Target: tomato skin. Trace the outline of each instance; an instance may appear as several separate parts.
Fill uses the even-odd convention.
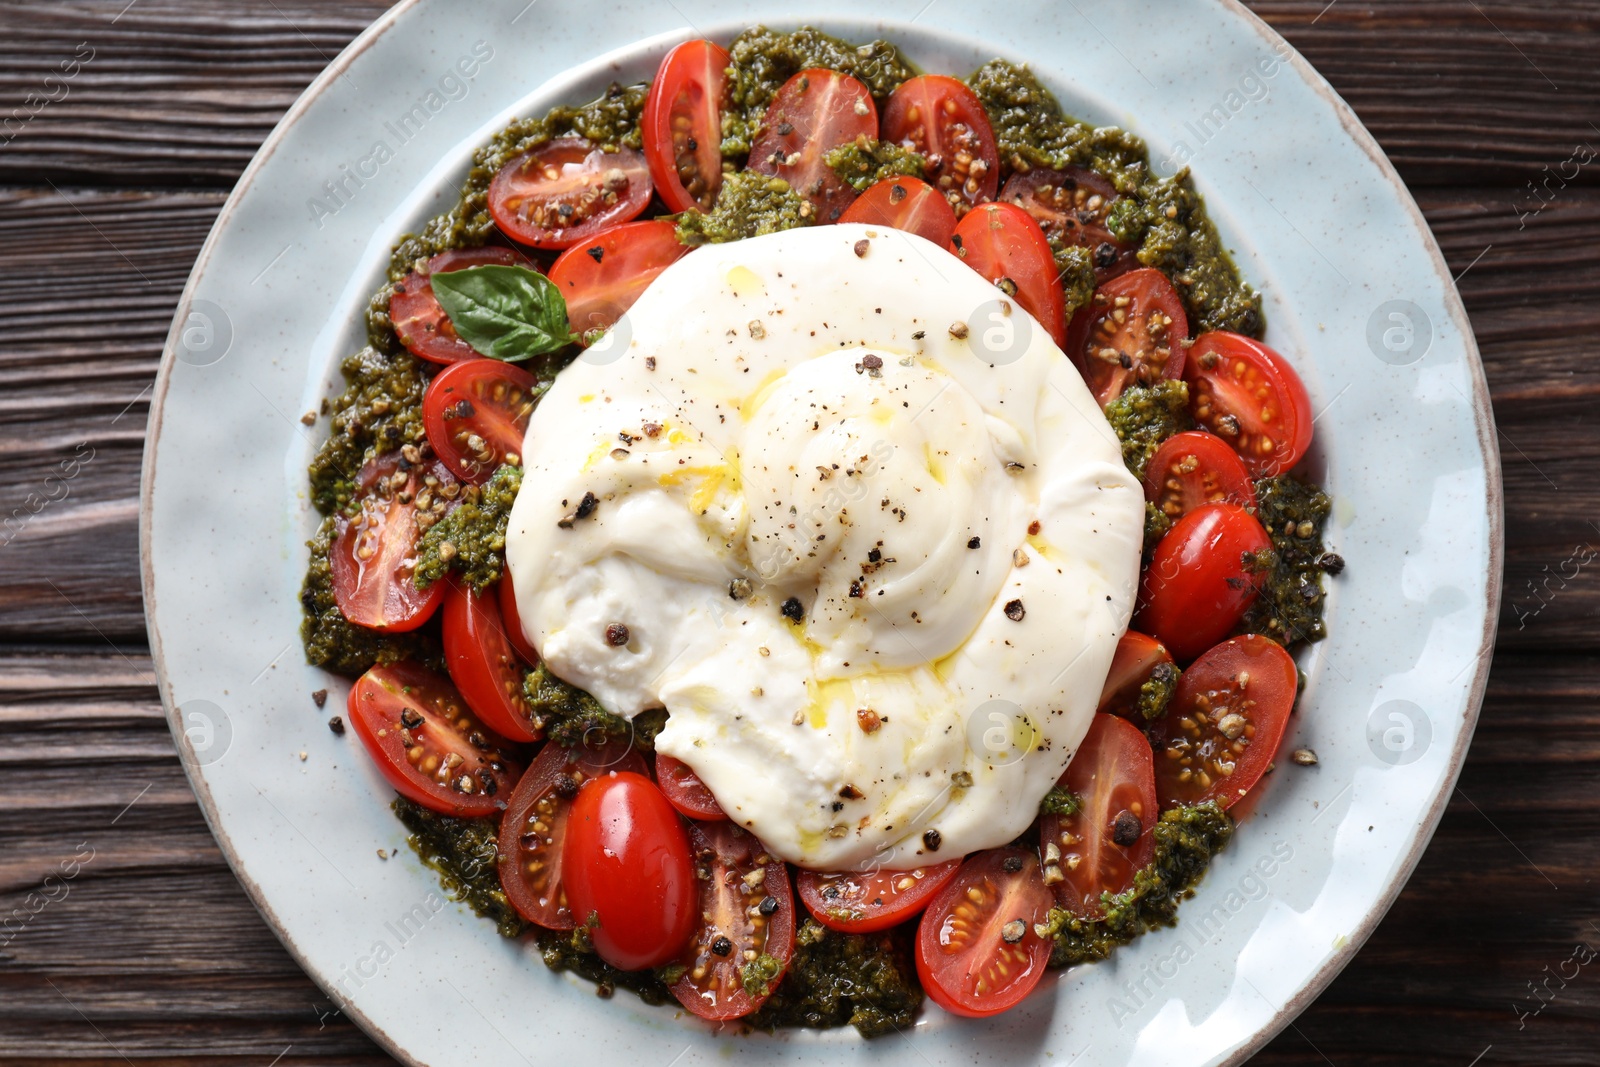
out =
[[[611,965],[628,971],[659,966],[676,957],[697,926],[697,888],[686,834],[679,817],[649,778],[630,772],[608,773],[585,783],[572,805],[562,859],[562,875],[574,917],[583,922],[598,920],[589,933],[598,954]]]
[[[1020,206],[1033,217],[1047,236],[1068,245],[1092,249],[1097,282],[1102,283],[1138,267],[1137,250],[1119,241],[1109,230],[1106,221],[1112,207],[1121,197],[1111,182],[1087,168],[1070,167],[1063,170],[1035,167],[1026,172],[1013,175],[999,194],[999,200]]]
[[[1053,254],[1041,230],[1027,213],[1011,204],[985,203],[971,210],[960,221],[951,242],[955,254],[986,279],[1003,288],[1006,279],[1014,284],[1016,300],[1043,325],[1058,346],[1064,344],[1066,332],[1065,296],[1056,274]]]
[[[826,163],[825,155],[836,147],[875,137],[879,127],[876,107],[868,90],[856,79],[832,70],[813,68],[795,74],[779,90],[767,112],[749,156],[749,169],[783,178],[814,207],[818,222],[836,222],[858,194]]]
[[[1173,522],[1203,503],[1230,503],[1255,513],[1258,504],[1254,486],[1242,462],[1228,444],[1215,435],[1202,431],[1187,431],[1175,435],[1162,443],[1147,465],[1144,483],[1145,498]]]
[[[473,248],[448,250],[429,259],[421,270],[415,270],[395,286],[389,307],[390,318],[397,336],[407,349],[420,358],[436,363],[446,364],[482,356],[459,337],[431,288],[431,276],[484,265],[515,265],[533,269],[533,264],[519,253],[496,245]]]
[[[348,716],[352,728],[387,781],[400,794],[434,812],[464,818],[489,816],[506,807],[506,799],[523,768],[513,753],[512,742],[491,732],[475,718],[453,686],[445,679],[411,662],[374,666],[353,685],[348,700]],[[414,765],[408,757],[407,738],[423,751]],[[456,785],[464,777],[473,784],[467,793]],[[438,766],[434,772],[427,771],[430,758]],[[452,756],[460,759],[446,772]]]
[[[504,631],[513,648],[526,664],[531,666],[539,664],[539,657],[537,651],[528,639],[522,624],[516,602],[514,585],[507,569],[497,584],[499,604]]]
[[[456,481],[441,463],[432,462],[407,468],[405,485],[397,487],[392,483],[404,463],[400,453],[390,453],[368,462],[358,475],[357,516],[340,516],[336,523],[336,534],[329,551],[329,565],[335,599],[341,613],[354,625],[389,633],[411,632],[422,625],[434,614],[445,592],[442,583],[434,582],[427,591],[418,590],[413,580],[417,546],[423,532],[417,516],[418,494],[424,489],[424,477],[437,477],[443,486]]]
[[[856,223],[885,226],[913,233],[939,245],[948,245],[957,225],[956,214],[942,195],[927,183],[913,177],[898,177],[883,180],[870,187],[846,209],[839,219],[839,223]]]
[[[1120,639],[1100,698],[1097,712],[1121,716],[1142,727],[1144,720],[1136,711],[1141,688],[1157,667],[1173,665],[1173,657],[1160,642],[1145,634],[1130,630]]]
[[[1225,637],[1259,596],[1254,575],[1245,569],[1243,556],[1271,549],[1270,539],[1258,521],[1242,508],[1228,504],[1206,504],[1186,514],[1158,544],[1143,575],[1135,625],[1164,644],[1179,661],[1189,661]]]
[[[688,828],[700,894],[697,911],[703,923],[677,960],[686,970],[670,991],[689,1012],[711,1021],[745,1017],[765,1003],[766,995],[752,996],[744,987],[740,974],[747,950],[776,959],[781,967],[768,990],[775,986],[793,956],[796,924],[795,905],[786,863],[766,853],[759,841],[730,821],[691,823]],[[712,952],[719,937],[727,937],[731,949],[725,956]],[[766,872],[755,886],[744,880],[758,869]],[[709,877],[697,877],[703,870]]]
[[[1269,347],[1250,338],[1225,331],[1213,331],[1199,336],[1190,351],[1185,376],[1190,388],[1190,411],[1198,424],[1219,436],[1236,451],[1254,478],[1268,477],[1291,469],[1311,445],[1314,415],[1305,387],[1286,359]]]
[[[993,200],[998,187],[999,161],[995,137],[986,111],[975,93],[958,79],[944,75],[920,75],[901,84],[888,99],[882,121],[882,138],[925,156],[927,177],[936,189],[949,200],[958,215],[966,213],[973,205]]]
[[[663,753],[656,755],[656,774],[661,789],[669,804],[681,814],[692,819],[708,821],[726,820],[728,817],[709,789],[687,764]]]
[[[443,606],[443,641],[449,673],[468,704],[490,728],[507,737],[522,741],[539,740],[543,735],[543,725],[535,721],[522,686],[522,670],[509,642],[496,596],[490,592],[480,592],[450,579]]]
[[[799,871],[796,886],[801,902],[818,922],[832,929],[850,933],[867,933],[887,929],[914,916],[955,877],[961,864],[961,860],[951,860],[944,863],[908,871],[883,871],[866,874],[851,872],[826,873],[804,870]],[[912,884],[900,888],[909,878]]]
[[[499,229],[517,242],[540,249],[561,249],[589,238],[603,229],[635,218],[648,206],[654,189],[644,155],[625,146],[609,152],[580,137],[568,136],[552,140],[508,161],[490,182],[486,204]],[[560,207],[572,208],[571,214],[561,215]]]
[[[582,745],[569,749],[548,741],[517,783],[502,818],[497,841],[500,883],[514,909],[525,919],[549,930],[572,930],[576,925],[563,884],[563,857],[571,806],[583,783],[612,771],[644,774],[648,767],[628,741],[607,740],[598,746]]]
[[[649,89],[641,123],[649,169],[657,192],[670,211],[711,210],[722,184],[721,113],[725,101],[731,57],[724,48],[708,40],[692,40],[674,47],[663,61]],[[685,167],[693,170],[686,182],[681,172]]]
[[[1274,641],[1258,635],[1242,635],[1218,644],[1199,658],[1182,676],[1167,715],[1152,727],[1151,740],[1155,750],[1156,788],[1163,807],[1214,801],[1226,809],[1242,798],[1266,772],[1283,738],[1298,689],[1298,673],[1292,657]],[[1228,722],[1230,712],[1243,717],[1244,725]],[[1201,709],[1207,713],[1203,726],[1195,713]],[[1231,773],[1224,773],[1217,760],[1231,765]]]
[[[533,375],[511,364],[489,358],[456,363],[442,370],[429,385],[423,400],[423,422],[429,443],[455,478],[476,484],[486,482],[500,465],[521,454],[526,428],[542,391]],[[469,439],[474,433],[483,439],[484,449],[474,452]],[[498,387],[503,395],[497,400],[492,395]]]
[[[986,1017],[1007,1010],[1027,996],[1043,977],[1052,947],[1034,931],[1034,926],[1045,921],[1054,899],[1042,876],[1038,857],[1032,849],[1004,848],[977,853],[966,859],[955,877],[929,902],[917,929],[915,958],[919,979],[929,998],[946,1010],[964,1017]],[[1003,926],[1018,919],[1024,924],[1022,937],[1010,945],[1002,939]],[[999,971],[1001,956],[1007,965]]]
[[[567,249],[554,263],[548,276],[566,299],[570,325],[574,332],[587,338],[614,325],[661,272],[691,250],[678,241],[674,222],[658,219],[621,224]]]
[[[1123,274],[1097,287],[1090,304],[1074,314],[1066,350],[1102,408],[1132,384],[1149,385],[1157,381],[1182,377],[1186,363],[1182,341],[1188,337],[1189,326],[1181,298],[1163,273],[1150,267]],[[1126,316],[1122,323],[1115,318],[1119,311]],[[1129,302],[1119,309],[1118,301]]]
[[[1080,918],[1097,919],[1104,917],[1101,893],[1118,895],[1133,887],[1134,875],[1153,860],[1154,840],[1150,833],[1159,815],[1151,746],[1142,731],[1124,718],[1097,713],[1077,753],[1057,783],[1082,799],[1081,811],[1071,816],[1049,814],[1040,819],[1041,847],[1047,858],[1052,845],[1061,851],[1060,881],[1053,885],[1056,901]],[[1137,839],[1130,845],[1119,844],[1115,838],[1117,821],[1128,814],[1137,822]],[[1046,878],[1051,878],[1051,865],[1046,864]]]

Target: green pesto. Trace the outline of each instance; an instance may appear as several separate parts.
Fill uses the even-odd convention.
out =
[[[1039,804],[1039,815],[1069,816],[1077,814],[1082,808],[1082,798],[1060,785],[1052,787]]]
[[[786,973],[770,998],[748,1021],[760,1030],[793,1025],[815,1028],[854,1025],[863,1036],[872,1037],[909,1028],[914,1022],[924,996],[916,977],[909,941],[915,926],[904,926],[875,934],[847,934],[828,930],[808,916],[796,934],[795,951]]]
[[[620,739],[631,739],[636,749],[652,752],[655,738],[665,724],[665,709],[651,709],[640,713],[630,721],[606,711],[592,695],[558,678],[542,661],[524,675],[524,690],[535,721],[543,725],[547,737],[569,748],[584,742],[586,736],[594,743],[597,733]]]
[[[1144,555],[1148,556],[1173,525],[1173,520],[1163,512],[1153,503],[1147,502],[1145,506],[1145,518],[1143,548]]]
[[[537,938],[543,963],[554,972],[570,971],[596,984],[598,995],[609,997],[618,987],[632,990],[644,1003],[656,1005],[674,1002],[669,987],[676,979],[666,967],[660,970],[623,971],[607,963],[597,955],[593,947],[588,928],[581,926],[572,931],[564,932],[539,929]]]
[[[356,495],[356,480],[363,464],[377,455],[425,439],[420,407],[427,382],[419,360],[402,350],[390,355],[369,346],[346,358],[341,365],[347,388],[332,401],[331,436],[319,449],[309,468],[313,504],[325,515],[347,509]]]
[[[460,503],[441,520],[429,528],[421,539],[414,576],[416,587],[424,589],[453,571],[478,590],[498,581],[503,571],[506,533],[511,509],[522,481],[523,467],[504,463],[483,486],[468,486],[463,489]],[[441,558],[442,550],[449,558]]]
[[[784,970],[782,961],[768,954],[764,953],[740,967],[740,981],[746,993],[753,998],[762,998],[769,995]]]
[[[1166,179],[1154,175],[1146,146],[1140,138],[1114,127],[1093,128],[1065,114],[1053,96],[1025,66],[996,59],[979,68],[968,80],[991,119],[1002,164],[1020,172],[1036,167],[1084,166],[1106,177],[1123,196],[1107,221],[1118,239],[1137,248],[1140,263],[1166,272],[1183,299],[1195,333],[1222,328],[1259,338],[1265,327],[1259,295],[1244,283],[1222,244],[1185,169]]]
[[[493,920],[502,937],[518,937],[527,926],[508,901],[502,889],[498,871],[497,824],[493,818],[462,819],[446,816],[430,811],[402,797],[397,797],[391,807],[411,833],[408,842],[425,864],[439,873],[441,883],[454,900],[465,903],[478,915]]]
[[[729,175],[725,178],[717,200],[710,213],[686,212],[678,217],[676,234],[681,244],[692,246],[714,243],[724,243],[809,225],[812,220],[812,207],[783,179],[745,170]]]
[[[1116,947],[1128,943],[1151,927],[1175,925],[1178,903],[1189,897],[1208,867],[1212,856],[1228,844],[1234,830],[1233,820],[1213,802],[1165,811],[1152,831],[1156,848],[1151,864],[1136,874],[1133,887],[1119,896],[1103,895],[1104,919],[1083,920],[1060,908],[1052,909],[1044,926],[1055,940],[1049,965],[1060,967],[1107,958]]]
[[[865,143],[853,142],[838,146],[827,153],[825,160],[838,176],[858,191],[864,191],[883,179],[904,176],[923,178],[927,160],[921,155],[894,143],[874,139]]]
[[[1273,542],[1273,560],[1260,584],[1261,596],[1242,621],[1245,631],[1262,634],[1287,645],[1320,640],[1327,635],[1324,623],[1325,595],[1321,576],[1328,572],[1328,561],[1321,535],[1332,504],[1321,488],[1284,475],[1257,481],[1258,517]]]
[[[845,73],[864,83],[880,107],[895,89],[914,74],[894,45],[879,39],[857,47],[806,26],[788,33],[756,27],[739,35],[730,45],[729,98],[732,106],[723,113],[722,156],[733,160],[748,155],[769,106],[786,80],[803,70],[821,67]]]
[[[1080,246],[1063,244],[1058,238],[1051,238],[1050,243],[1059,280],[1063,288],[1066,301],[1066,312],[1069,319],[1076,310],[1087,305],[1090,301],[1097,283],[1093,259],[1093,250]]]
[[[443,654],[434,637],[422,633],[385,634],[349,623],[339,609],[333,591],[328,555],[337,519],[330,517],[324,520],[315,537],[308,543],[310,558],[301,593],[302,614],[301,635],[308,663],[351,678],[358,677],[375,664],[415,659],[437,670],[443,670]]]
[[[1143,479],[1147,464],[1163,441],[1175,434],[1191,428],[1192,422],[1187,411],[1188,389],[1182,380],[1164,379],[1149,386],[1131,385],[1118,397],[1105,406],[1105,414],[1121,443],[1124,461],[1136,478]]]
[[[1174,663],[1161,663],[1152,669],[1151,675],[1141,687],[1135,708],[1141,719],[1147,723],[1156,721],[1164,716],[1177,687],[1181,672]]]

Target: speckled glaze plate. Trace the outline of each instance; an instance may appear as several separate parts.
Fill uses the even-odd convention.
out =
[[[242,177],[199,258],[170,337],[151,412],[141,519],[146,609],[163,699],[196,792],[226,857],[266,919],[329,998],[317,1011],[342,1010],[406,1063],[505,1065],[568,1061],[685,1065],[748,1055],[765,1062],[866,1063],[935,1067],[956,1063],[1231,1064],[1243,1060],[1292,1019],[1357,951],[1395,898],[1434,830],[1469,744],[1488,670],[1501,573],[1501,482],[1481,364],[1457,292],[1416,206],[1372,138],[1322,79],[1275,34],[1232,0],[1159,0],[1004,9],[958,0],[884,0],[865,21],[854,4],[771,5],[609,0],[418,0],[395,7],[340,55],[291,110]],[[956,1020],[930,1005],[914,1029],[867,1043],[852,1030],[739,1035],[623,994],[600,1001],[589,986],[545,970],[530,943],[510,942],[453,902],[405,847],[385,786],[351,737],[333,737],[310,694],[325,687],[337,708],[347,686],[302,662],[297,596],[314,521],[303,472],[326,427],[300,422],[336,385],[338,360],[361,345],[360,314],[398,236],[451,204],[473,148],[511,117],[593,97],[611,80],[647,79],[669,46],[694,35],[726,40],[753,22],[791,28],[803,20],[848,38],[889,37],[926,70],[962,73],[997,55],[1029,62],[1073,114],[1140,133],[1164,173],[1187,161],[1242,272],[1265,293],[1270,342],[1295,361],[1319,414],[1311,466],[1337,501],[1327,540],[1349,562],[1328,600],[1328,639],[1300,658],[1309,685],[1284,746],[1314,748],[1319,766],[1279,764],[1175,928],[1150,934],[1104,963],[1055,974],[1017,1010],[987,1021]]]

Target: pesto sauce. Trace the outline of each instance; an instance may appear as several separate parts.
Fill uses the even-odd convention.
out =
[[[1192,421],[1187,411],[1188,391],[1185,382],[1175,379],[1164,379],[1147,386],[1131,385],[1118,397],[1105,406],[1106,417],[1121,443],[1124,462],[1135,477],[1142,481],[1148,463],[1163,441],[1177,433],[1192,428]],[[1149,512],[1147,508],[1147,531],[1149,524]]]
[[[853,142],[838,146],[826,154],[825,161],[839,177],[859,192],[863,192],[879,181],[894,177],[906,176],[923,178],[927,161],[923,156],[897,144],[874,139],[865,143]]]
[[[566,747],[573,747],[584,742],[586,735],[592,743],[597,733],[616,739],[631,740],[636,749],[646,752],[653,751],[655,737],[665,724],[665,709],[651,709],[640,713],[630,721],[606,711],[592,695],[560,679],[541,662],[524,675],[524,690],[534,721],[542,726],[548,738]]]
[[[1051,815],[1068,816],[1077,814],[1082,809],[1082,798],[1060,785],[1052,787],[1039,804],[1039,816]]]
[[[766,1030],[790,1026],[822,1028],[852,1025],[866,1038],[912,1027],[923,999],[911,955],[910,937],[914,936],[915,923],[872,934],[848,934],[826,929],[808,916],[796,933],[794,954],[783,978],[768,1001],[748,1019],[751,1026]]]
[[[1168,516],[1153,503],[1147,501],[1145,507],[1145,517],[1143,541],[1143,555],[1148,557],[1162,538],[1169,532],[1174,524],[1172,518]]]
[[[537,938],[543,963],[553,972],[569,971],[595,983],[599,995],[608,998],[617,987],[631,990],[645,1003],[655,1005],[674,1002],[669,984],[662,972],[646,970],[638,971],[623,971],[607,963],[595,953],[587,928],[580,926],[573,931],[565,932],[539,929]]]
[[[527,926],[507,899],[501,886],[498,869],[497,820],[493,818],[461,819],[438,814],[402,797],[396,797],[392,809],[411,833],[407,842],[426,865],[438,872],[442,885],[454,900],[467,904],[476,914],[494,921],[500,935],[510,938],[518,937]]]
[[[1141,685],[1140,692],[1134,708],[1145,723],[1154,722],[1164,716],[1175,692],[1182,672],[1174,663],[1161,663],[1152,669],[1150,677]]]
[[[443,650],[432,636],[421,633],[385,634],[349,623],[340,610],[333,592],[328,555],[337,519],[330,516],[324,520],[315,537],[308,543],[310,558],[301,593],[302,614],[301,635],[308,663],[347,677],[357,678],[375,664],[387,664],[407,659],[416,660],[436,670],[444,670]]]
[[[1287,646],[1303,642],[1315,642],[1325,637],[1323,574],[1342,570],[1342,561],[1326,553],[1321,535],[1332,505],[1329,496],[1318,487],[1284,475],[1257,481],[1258,517],[1272,541],[1273,550],[1257,602],[1244,617],[1242,632],[1259,633]]]
[[[1066,302],[1066,312],[1069,322],[1074,311],[1089,304],[1097,284],[1094,263],[1094,253],[1092,249],[1063,243],[1059,237],[1053,237],[1049,240],[1059,281],[1062,286]]]
[[[511,509],[522,481],[523,467],[505,463],[498,468],[486,484],[463,487],[460,503],[441,520],[428,528],[421,540],[413,579],[418,589],[424,589],[453,571],[476,589],[482,589],[498,580],[503,572],[506,533]]]
[[[783,179],[745,170],[726,176],[716,202],[709,213],[690,211],[678,216],[676,232],[679,242],[689,246],[728,242],[778,232],[811,224],[814,217],[813,208]]]
[[[403,350],[390,354],[369,346],[343,360],[340,368],[348,385],[332,403],[331,433],[314,458],[309,469],[313,505],[324,515],[347,510],[356,496],[356,482],[363,464],[376,456],[425,439],[420,407],[427,382],[418,359]]]

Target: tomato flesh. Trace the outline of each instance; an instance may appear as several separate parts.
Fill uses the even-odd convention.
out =
[[[455,480],[440,462],[408,464],[401,453],[390,453],[368,462],[358,476],[357,514],[339,517],[328,560],[336,603],[347,620],[356,625],[393,634],[417,629],[431,617],[443,598],[444,586],[436,581],[424,592],[414,582],[417,547],[426,526],[447,512]]]
[[[1102,894],[1118,895],[1133,887],[1134,875],[1152,861],[1155,843],[1149,832],[1159,817],[1151,746],[1142,731],[1126,720],[1113,715],[1097,714],[1076,754],[1058,783],[1081,800],[1080,810],[1072,815],[1049,814],[1041,818],[1041,844],[1046,882],[1053,883],[1056,898],[1062,906],[1081,918],[1098,919],[1104,916]]]
[[[838,222],[885,226],[913,233],[939,245],[948,245],[957,225],[956,215],[946,199],[927,183],[912,177],[899,177],[881,180],[869,188],[844,211]]]
[[[473,713],[449,681],[411,662],[371,667],[352,688],[347,702],[350,724],[383,775],[397,792],[430,810],[457,817],[483,817],[501,810],[523,769],[508,740],[490,731]]]
[[[728,85],[729,53],[717,44],[703,39],[678,44],[666,57],[649,89],[642,120],[646,156],[656,190],[670,211],[711,210],[722,184],[721,116]]]
[[[946,75],[921,75],[900,84],[887,102],[882,122],[883,140],[902,146],[925,157],[925,176],[960,216],[981,202],[993,200],[998,187],[999,161],[995,137],[987,113],[975,93],[960,80]]]
[[[1255,478],[1267,477],[1287,471],[1299,461],[1311,444],[1314,415],[1304,385],[1287,361],[1273,349],[1250,338],[1223,331],[1212,331],[1197,338],[1190,352],[1185,376],[1190,388],[1190,411],[1198,424],[1219,436],[1232,447]]]
[[[836,222],[857,195],[854,189],[836,174],[825,158],[832,149],[876,136],[878,129],[877,109],[867,88],[856,79],[832,70],[814,68],[797,73],[782,86],[769,107],[760,132],[750,151],[749,169],[782,178],[811,205],[819,222]]]
[[[952,860],[941,864],[904,871],[847,872],[825,873],[803,870],[798,873],[797,890],[801,901],[817,921],[832,929],[852,933],[866,933],[887,929],[914,916],[957,875],[961,860]]]
[[[656,759],[656,773],[660,787],[668,802],[679,812],[688,818],[711,821],[724,820],[728,817],[709,789],[687,764],[663,753],[658,753]]]
[[[644,155],[624,146],[610,152],[580,137],[559,137],[508,161],[490,182],[487,199],[489,213],[503,233],[524,244],[543,249],[560,249],[587,239],[605,228],[637,217],[650,202],[653,187]]]
[[[1229,504],[1205,504],[1188,513],[1160,540],[1142,577],[1135,625],[1161,642],[1180,661],[1189,661],[1225,637],[1258,597],[1257,576],[1246,560],[1271,548],[1269,537],[1256,519],[1242,508]]]
[[[1150,385],[1159,380],[1181,378],[1186,363],[1182,341],[1188,337],[1187,317],[1178,294],[1161,270],[1139,269],[1122,275],[1097,288],[1088,307],[1080,309],[1074,317],[1067,350],[1099,404],[1106,405],[1131,385]]]
[[[1102,283],[1138,267],[1137,250],[1119,241],[1110,231],[1106,220],[1120,196],[1108,179],[1085,168],[1072,167],[1062,170],[1035,167],[1026,172],[1013,175],[1001,191],[999,200],[1019,206],[1035,219],[1047,236],[1065,245],[1091,249],[1097,281]]]
[[[961,219],[952,238],[952,247],[962,260],[1005,293],[1014,295],[1018,302],[1043,325],[1058,346],[1064,343],[1066,328],[1065,295],[1057,279],[1053,254],[1042,232],[1029,215],[1012,204],[983,203]]]
[[[1257,497],[1249,474],[1235,452],[1216,435],[1202,431],[1188,431],[1177,434],[1163,442],[1147,465],[1144,486],[1145,498],[1171,521],[1176,521],[1196,507],[1208,503],[1230,503],[1253,512],[1257,509]]]
[[[532,269],[532,264],[523,256],[507,248],[495,246],[449,250],[434,256],[396,285],[389,306],[390,318],[397,336],[407,349],[424,360],[444,364],[480,357],[479,353],[458,336],[453,325],[432,291],[430,278],[434,275],[485,265],[517,265]]]
[[[1207,651],[1184,673],[1167,715],[1154,726],[1151,738],[1155,751],[1156,789],[1163,807],[1214,801],[1226,809],[1245,795],[1267,770],[1281,742],[1297,694],[1298,676],[1293,659],[1278,643],[1258,635],[1243,635],[1224,642]]]
[[[611,771],[645,773],[645,760],[626,741],[609,740],[595,746],[584,744],[571,749],[548,741],[517,783],[500,824],[497,845],[501,885],[510,903],[523,918],[547,929],[570,930],[576,925],[563,883],[563,855],[572,803],[584,783]]]
[[[537,380],[526,371],[498,360],[482,359],[453,364],[438,374],[429,385],[423,400],[423,424],[429,443],[455,477],[478,485],[488,480],[502,463],[519,463],[527,426],[541,393]]]
[[[470,706],[495,732],[524,742],[543,737],[543,725],[537,722],[523,689],[523,672],[506,633],[497,598],[492,592],[481,592],[451,580],[442,611],[443,641],[449,674]]]
[[[918,976],[928,997],[947,1011],[967,1017],[985,1017],[1004,1011],[1025,998],[1043,977],[1051,949],[1050,942],[1038,935],[1033,927],[1044,922],[1055,899],[1042,876],[1038,857],[1032,849],[1002,848],[975,854],[965,860],[954,878],[929,903],[918,926],[915,955]]]
[[[566,250],[553,264],[549,276],[566,300],[570,328],[588,343],[600,332],[610,328],[630,308],[647,286],[664,270],[690,250],[678,241],[674,222],[660,219],[628,223],[604,231]]]
[[[537,651],[526,636],[517,606],[514,586],[508,569],[497,584],[499,603],[504,631],[513,648],[527,665],[537,665],[539,658]]]
[[[1142,726],[1145,719],[1137,711],[1141,689],[1157,670],[1165,669],[1174,673],[1172,656],[1160,642],[1145,634],[1129,629],[1119,641],[1098,705],[1098,712],[1120,716]]]

